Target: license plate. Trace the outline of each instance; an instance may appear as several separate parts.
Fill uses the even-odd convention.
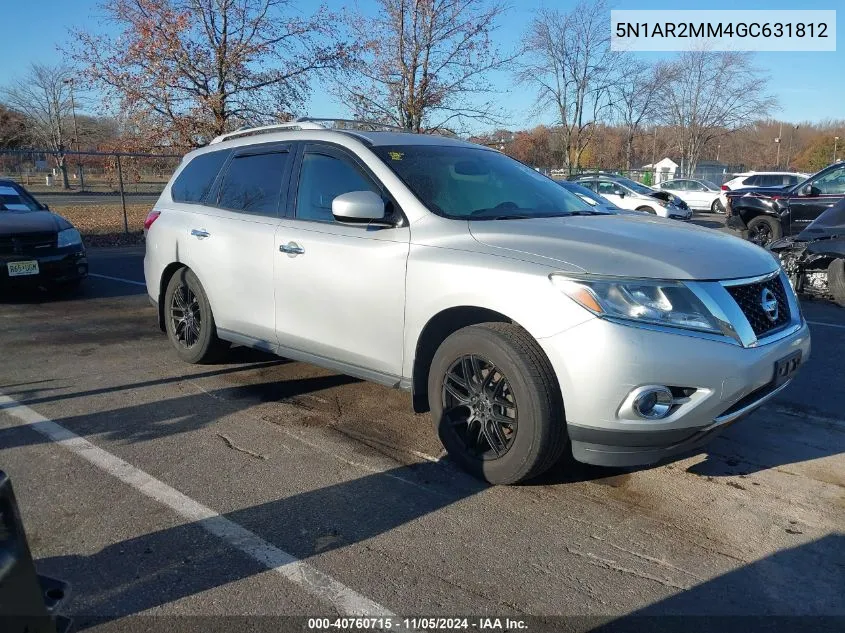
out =
[[[18,276],[35,275],[39,274],[39,268],[38,263],[35,259],[30,261],[25,261],[11,262],[7,263],[8,273],[10,277]]]
[[[781,359],[775,363],[775,374],[774,379],[776,384],[779,385],[791,379],[801,364],[802,354],[799,350]]]

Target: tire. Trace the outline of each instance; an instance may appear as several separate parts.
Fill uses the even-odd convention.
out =
[[[764,247],[773,241],[782,237],[782,230],[780,224],[776,219],[769,216],[762,215],[754,218],[748,222],[748,239],[759,246]]]
[[[435,354],[429,372],[428,395],[432,418],[441,441],[452,459],[470,473],[492,484],[514,484],[540,475],[560,459],[568,445],[564,408],[557,381],[549,361],[532,337],[520,326],[504,323],[485,323],[461,329],[446,338]],[[487,388],[478,389],[478,381],[466,381],[474,384],[476,394],[484,390],[487,396],[474,396],[479,402],[470,404],[473,392],[453,380],[459,375],[484,377]],[[470,424],[471,406],[476,407],[485,422],[476,419]],[[495,414],[498,419],[512,418],[510,426],[496,423],[489,417]],[[467,363],[487,369],[487,373],[466,371]],[[487,436],[501,440],[496,451]],[[454,393],[463,397],[467,404],[460,404]],[[447,374],[453,376],[447,380],[452,393],[446,391]],[[507,407],[495,403],[503,401],[515,406]],[[482,423],[488,431],[482,436]],[[498,436],[492,429],[493,425],[499,429]]]
[[[647,206],[644,205],[637,208],[636,207],[636,211],[640,211],[650,213],[654,215],[658,215],[655,209],[651,207]]]
[[[723,206],[718,198],[716,198],[711,205],[710,209],[712,213],[723,214],[725,211]]]
[[[845,307],[845,259],[834,259],[829,265],[828,270],[828,281],[829,289],[835,302],[841,307]]]
[[[165,326],[168,337],[181,360],[194,364],[205,364],[214,362],[220,359],[228,348],[228,344],[217,337],[213,314],[206,294],[196,275],[189,268],[182,268],[175,273],[170,280],[166,289],[164,299],[164,310]],[[180,304],[191,306],[191,317],[185,320],[180,317],[188,313],[179,308]]]

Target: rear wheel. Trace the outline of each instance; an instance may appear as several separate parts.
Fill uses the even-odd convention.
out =
[[[543,352],[527,332],[518,326],[504,323],[485,323],[464,328],[450,335],[436,352],[429,372],[428,395],[432,417],[439,436],[450,457],[470,473],[493,484],[513,484],[539,475],[558,461],[567,445],[566,425],[562,402],[553,370]]]
[[[829,289],[836,303],[842,307],[845,307],[845,259],[834,259],[829,265],[828,270],[828,281]]]
[[[711,204],[711,213],[724,213],[724,208],[720,201],[717,197]]]
[[[778,221],[774,218],[767,216],[757,216],[748,223],[748,239],[752,242],[763,247],[782,236],[782,230]]]
[[[225,352],[229,345],[217,337],[214,319],[205,291],[195,274],[190,269],[184,268],[176,272],[168,283],[164,298],[165,324],[168,337],[182,360],[193,364],[203,364],[217,361]]]

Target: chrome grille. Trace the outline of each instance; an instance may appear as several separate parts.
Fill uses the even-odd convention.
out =
[[[791,317],[788,299],[780,276],[776,276],[771,279],[755,283],[727,286],[726,289],[738,305],[748,320],[753,330],[754,334],[758,337],[764,336],[787,325],[790,321]],[[772,320],[763,307],[763,296],[765,288],[770,290],[777,302],[778,309],[776,318]]]

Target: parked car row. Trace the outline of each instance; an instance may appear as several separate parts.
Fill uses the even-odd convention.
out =
[[[590,189],[620,208],[646,212],[662,217],[688,221],[692,216],[692,211],[687,203],[672,192],[657,190],[627,178],[612,174],[604,173],[589,173],[578,175],[572,178],[573,181]]]

